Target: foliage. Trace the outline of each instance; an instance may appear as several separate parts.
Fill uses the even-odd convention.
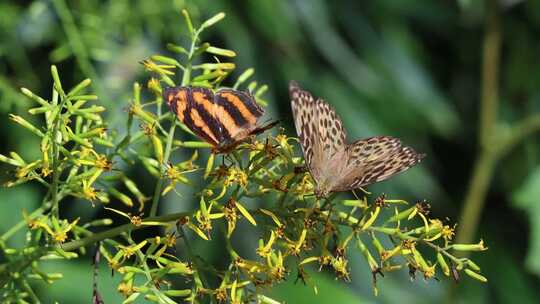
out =
[[[87,78],[70,89],[65,89],[56,67],[52,66],[53,89],[50,100],[36,95],[26,88],[20,90],[37,105],[27,111],[32,115],[43,115],[42,125],[38,127],[23,116],[11,115],[10,119],[39,138],[40,157],[34,160],[25,159],[15,152],[0,156],[0,161],[15,167],[14,178],[6,184],[10,188],[33,180],[47,189],[40,207],[24,215],[24,220],[1,235],[0,245],[5,261],[0,267],[3,302],[40,301],[33,289],[33,280],[51,283],[61,278],[63,274],[42,270],[41,261],[52,259],[73,259],[86,254],[88,248],[96,246],[95,263],[104,258],[112,271],[123,276],[116,290],[126,297],[125,303],[133,302],[139,297],[158,303],[174,303],[177,298],[194,303],[214,301],[277,303],[265,294],[268,289],[295,273],[297,278],[317,289],[317,282],[310,275],[318,269],[330,269],[337,279],[350,280],[349,254],[359,251],[371,269],[374,293],[378,292],[376,283],[379,275],[405,268],[413,279],[418,272],[426,279],[436,278],[437,272],[457,280],[460,272],[485,283],[478,266],[470,259],[456,257],[450,250],[466,252],[487,250],[482,241],[475,244],[453,244],[454,227],[430,216],[427,202],[412,203],[382,195],[374,198],[367,192],[353,200],[342,200],[334,196],[321,201],[313,197],[313,182],[303,166],[296,138],[288,137],[284,131],[242,144],[232,153],[222,156],[210,155],[205,163],[198,158],[207,151],[208,143],[175,139],[176,129],[192,133],[163,106],[162,85],[174,86],[179,78],[180,84],[218,88],[236,66],[229,60],[237,54],[233,51],[217,47],[201,39],[201,33],[226,17],[222,12],[196,26],[185,9],[183,14],[190,36],[188,48],[170,43],[167,48],[177,56],[155,55],[141,62],[152,75],[145,89],[136,82],[133,86],[133,96],[127,110],[125,134],[110,130],[101,115],[107,109],[94,103],[98,96],[86,92],[92,82]],[[194,210],[158,215],[158,207],[164,195],[182,195],[175,190],[178,184],[196,184],[197,172],[203,171],[204,188],[197,194],[200,203]],[[194,237],[210,242],[220,239],[225,240],[229,263],[223,267],[208,263],[194,252],[190,244]],[[70,219],[61,216],[69,197],[81,198],[108,210],[104,217],[85,222],[78,217]],[[260,235],[258,245],[246,244],[257,257],[241,255],[233,244],[237,226],[247,224]],[[141,166],[157,180],[151,198],[128,176],[126,167]],[[263,96],[268,87],[249,80],[255,72],[249,68],[239,76],[232,87],[250,89],[260,104],[268,104]],[[9,247],[7,243],[14,233],[28,227],[26,242],[22,248]],[[191,150],[191,156],[177,163],[171,163],[171,153]],[[175,251],[177,241],[183,242],[188,258],[180,259]],[[94,291],[94,303],[99,303],[101,298],[98,285]],[[151,230],[152,236],[134,233],[141,229]],[[123,216],[129,224],[117,225]],[[263,207],[257,207],[256,201],[264,202]],[[132,131],[134,123],[140,130]]]

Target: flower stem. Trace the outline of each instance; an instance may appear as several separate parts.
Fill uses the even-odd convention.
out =
[[[186,233],[186,230],[180,225],[178,228],[182,234],[182,239],[185,245],[186,251],[189,259],[193,264],[195,281],[199,280],[201,285],[202,283],[202,288],[208,288],[209,284],[207,279],[202,270],[200,263],[198,261],[198,257],[196,257],[192,250],[191,244]],[[214,298],[209,294],[210,303],[214,303]]]
[[[175,130],[176,124],[176,118],[173,118],[170,129],[169,128],[167,140],[162,167],[161,175],[156,184],[153,196],[151,208],[150,212],[150,216],[156,216],[157,214],[158,204],[161,194],[164,182],[165,165],[169,160],[171,152],[172,144],[174,137]]]
[[[168,132],[167,140],[161,172],[161,176],[158,180],[155,187],[150,212],[150,216],[156,216],[157,214],[159,198],[160,198],[164,182],[165,164],[169,161],[176,124],[176,116],[173,115],[171,126]],[[183,71],[182,83],[180,84],[183,86],[188,85],[191,81],[192,59],[195,49],[196,43],[198,39],[199,31],[196,31],[193,35],[189,53],[188,57],[188,61]]]
[[[58,219],[59,215],[58,206],[60,200],[58,196],[59,180],[62,169],[59,163],[60,155],[60,147],[62,144],[62,138],[58,141],[57,139],[61,121],[62,119],[62,109],[67,101],[67,97],[63,91],[55,89],[55,92],[60,96],[60,102],[57,106],[58,112],[53,123],[53,127],[50,134],[48,134],[52,143],[53,163],[52,162],[53,174],[52,181],[49,191],[50,189],[52,207],[51,211]]]
[[[0,237],[0,242],[4,242],[8,240],[10,238],[19,230],[27,225],[27,223],[26,219],[23,219],[13,226]],[[47,209],[47,206],[42,206],[33,211],[28,217],[29,219],[33,219],[43,214],[43,211]]]
[[[480,144],[480,153],[477,159],[464,201],[464,206],[460,217],[456,240],[456,243],[471,243],[476,233],[480,218],[486,199],[487,192],[498,161],[508,152],[527,137],[533,133],[540,131],[540,114],[534,114],[515,124],[510,128],[510,132],[505,136],[497,135],[497,118],[499,81],[500,52],[502,41],[502,34],[499,8],[497,0],[486,0],[486,18],[483,54],[482,79],[482,89],[480,105],[480,128],[479,132]]]
[[[70,251],[78,249],[78,248],[87,246],[103,240],[117,236],[124,232],[136,230],[147,227],[149,226],[143,225],[135,226],[133,223],[129,223],[98,233],[92,235],[88,237],[71,241],[62,245],[61,248],[66,251]],[[175,221],[183,217],[190,215],[190,212],[181,212],[179,213],[174,213],[161,216],[148,217],[143,220],[143,223],[147,221],[150,222],[168,222]]]
[[[75,58],[81,71],[88,77],[96,81],[96,88],[99,96],[107,98],[104,96],[106,92],[98,78],[97,73],[90,61],[87,49],[82,39],[71,12],[64,0],[53,0],[53,5],[60,19],[68,41]]]
[[[456,240],[457,243],[470,243],[474,237],[485,201],[488,189],[499,156],[498,149],[493,148],[494,135],[494,131],[497,121],[497,112],[499,100],[498,95],[498,76],[500,62],[501,34],[500,21],[498,8],[498,4],[496,0],[485,0],[486,14],[485,32],[483,50],[481,99],[480,102],[480,127],[479,131],[480,147],[480,154],[475,165],[464,202],[464,206],[460,217]]]

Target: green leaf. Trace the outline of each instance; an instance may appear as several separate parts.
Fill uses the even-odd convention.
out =
[[[538,208],[538,204],[540,201],[540,167],[537,167],[529,176],[523,185],[516,190],[513,194],[512,199],[516,207],[524,210],[526,215],[528,215],[530,224],[530,243],[525,263],[527,268],[537,274],[540,274],[540,208]]]
[[[242,214],[253,226],[257,226],[255,219],[253,218],[246,208],[239,203],[240,202],[235,202],[237,208]]]

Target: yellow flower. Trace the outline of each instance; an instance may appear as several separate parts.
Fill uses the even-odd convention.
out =
[[[141,216],[137,216],[133,215],[135,216],[130,216],[130,220],[133,225],[138,227],[142,225],[142,218]]]
[[[148,81],[147,85],[149,89],[157,93],[160,93],[161,95],[162,89],[159,80],[153,77]]]
[[[96,158],[96,167],[103,170],[108,171],[112,170],[112,167],[113,165],[111,161],[109,161],[105,155],[98,155]]]
[[[224,302],[226,301],[228,297],[227,290],[226,288],[219,288],[214,291],[215,298],[220,302]]]
[[[455,229],[457,225],[457,224],[452,227],[448,226],[450,225],[445,225],[443,228],[442,232],[443,238],[445,241],[445,246],[448,246],[448,244],[453,238],[455,234]]]
[[[229,173],[224,183],[226,187],[227,186],[232,185],[230,184],[236,183],[240,185],[241,187],[246,188],[248,183],[248,179],[247,174],[243,171],[237,168],[230,168],[228,173]]]
[[[141,243],[130,246],[127,246],[119,245],[119,247],[122,253],[124,259],[128,259],[133,255],[139,250],[147,244],[147,241],[145,240],[141,242]]]
[[[56,224],[52,226],[56,228],[52,232],[49,227],[49,229],[45,229],[52,237],[56,242],[61,243],[65,242],[67,238],[67,233],[73,229],[80,219],[78,217],[77,219],[70,223],[66,220],[61,220],[57,228]]]
[[[82,190],[82,194],[84,198],[90,200],[90,201],[94,201],[97,197],[97,191],[85,180],[82,181],[83,186]]]
[[[122,282],[118,285],[117,290],[117,291],[123,295],[125,297],[126,297],[130,296],[133,292],[133,287],[131,284],[127,284],[127,283]]]
[[[223,210],[227,224],[227,236],[230,237],[234,231],[236,226],[236,223],[238,219],[238,217],[235,206],[234,204],[230,203],[231,201],[230,200]]]
[[[338,276],[338,278],[343,279],[346,281],[350,281],[350,274],[347,268],[348,264],[348,260],[344,257],[340,256],[341,257],[334,258],[332,259],[331,264],[334,269],[334,270]]]
[[[49,167],[42,167],[41,170],[41,174],[44,178],[45,177],[49,176],[52,172]]]
[[[422,269],[423,275],[424,273],[424,278],[427,279],[433,278],[435,275],[435,269],[436,265],[435,265]]]

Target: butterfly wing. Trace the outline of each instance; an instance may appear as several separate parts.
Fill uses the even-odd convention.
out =
[[[210,144],[217,146],[223,139],[222,131],[223,127],[219,121],[215,118],[216,108],[214,101],[214,96],[212,91],[206,88],[178,87],[168,88],[164,91],[163,96],[164,100],[168,103],[171,110],[176,114],[178,119],[184,123],[187,127]]]
[[[302,149],[309,169],[313,177],[319,185],[320,181],[325,181],[329,171],[336,172],[340,168],[329,168],[336,156],[344,152],[345,146],[346,134],[341,120],[334,110],[324,100],[320,99],[315,100],[311,94],[299,87],[296,82],[291,81],[289,88],[292,109],[295,125]]]
[[[214,100],[216,107],[216,118],[221,122],[224,129],[223,132],[228,138],[222,143],[226,144],[241,141],[251,134],[251,132],[257,128],[257,120],[264,114],[264,110],[256,103],[254,97],[250,94],[245,92],[229,89],[222,89],[215,93]]]
[[[385,180],[419,163],[425,154],[418,154],[416,151],[409,147],[402,146],[401,141],[396,138],[388,136],[377,136],[357,141],[347,146],[346,151],[346,165],[343,171],[342,178],[336,181],[333,191],[346,191],[350,190],[377,182]]]

